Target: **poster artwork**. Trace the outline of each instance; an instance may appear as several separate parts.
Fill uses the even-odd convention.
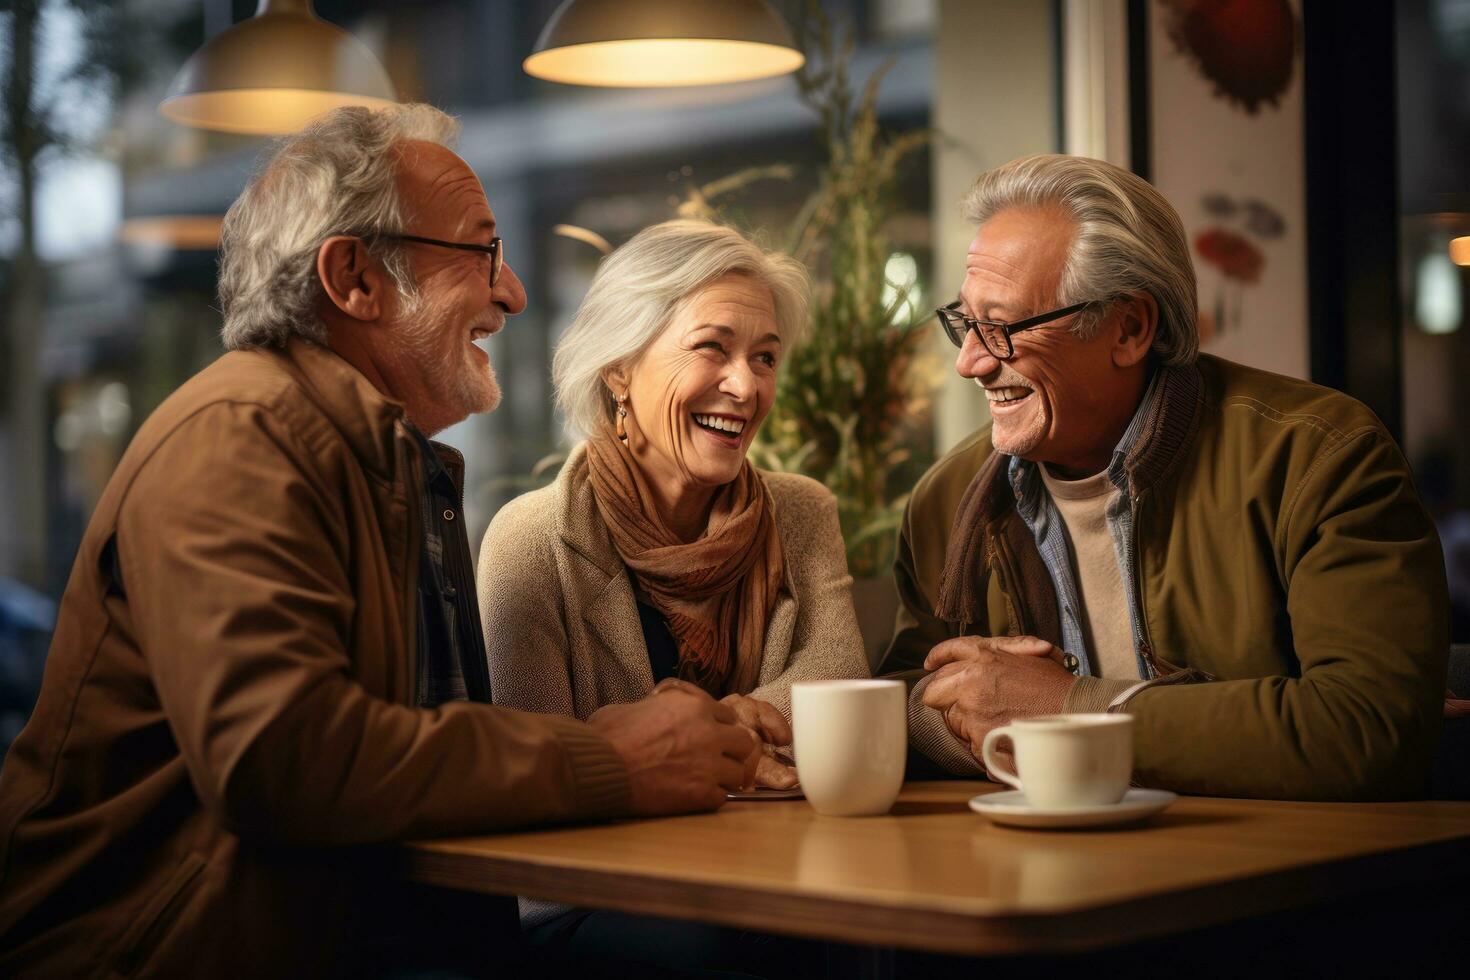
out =
[[[1300,0],[1155,0],[1149,6],[1150,133],[1153,181],[1181,213],[1199,276],[1201,349],[1273,371],[1303,377],[1308,373],[1308,332]]]

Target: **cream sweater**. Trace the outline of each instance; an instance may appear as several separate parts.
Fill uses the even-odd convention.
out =
[[[518,709],[586,718],[604,704],[636,701],[652,690],[653,678],[630,577],[615,549],[595,503],[588,475],[585,447],[575,448],[553,485],[524,495],[502,507],[485,534],[478,567],[479,596],[494,703]],[[794,474],[762,472],[773,502],[784,553],[785,583],[769,620],[757,686],[749,695],[770,702],[789,717],[789,689],[792,681],[869,675],[851,598],[851,583],[833,495],[816,481]]]
[[[1046,464],[1037,467],[1045,486],[1067,530],[1073,577],[1079,587],[1083,609],[1079,610],[1083,632],[1096,677],[1140,680],[1134,645],[1128,594],[1123,578],[1123,572],[1106,516],[1108,507],[1119,491],[1112,483],[1107,470],[1078,481],[1063,480],[1050,473]]]

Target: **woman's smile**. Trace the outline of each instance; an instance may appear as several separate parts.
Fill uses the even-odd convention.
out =
[[[742,448],[744,442],[743,433],[748,423],[744,416],[721,413],[692,413],[691,417],[694,427],[718,446],[722,448],[738,450]]]

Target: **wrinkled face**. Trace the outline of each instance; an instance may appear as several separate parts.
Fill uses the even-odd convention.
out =
[[[736,479],[756,431],[770,409],[774,395],[777,367],[782,351],[770,289],[750,276],[734,274],[715,280],[687,297],[679,306],[665,329],[626,373],[629,445],[649,475],[661,484],[695,491],[724,485]],[[616,394],[624,390],[611,378],[608,384]]]
[[[504,265],[494,288],[489,284],[490,262],[488,254],[415,243],[403,243],[418,290],[416,298],[400,296],[388,327],[398,352],[396,392],[405,400],[411,420],[430,435],[475,413],[490,411],[497,405],[501,394],[488,354],[475,343],[502,329],[507,316],[525,309],[525,290],[508,263]],[[415,142],[406,146],[399,179],[408,233],[446,241],[487,245],[496,232],[496,221],[477,177],[455,154],[434,144]]]
[[[997,451],[1068,468],[1111,451],[1112,427],[1118,411],[1121,378],[1112,361],[1110,331],[1100,328],[1090,341],[1079,340],[1071,331],[1078,313],[1013,335],[1014,356],[1005,363],[990,355],[974,331],[969,331],[956,361],[957,372],[985,388],[992,416],[992,440]],[[1054,210],[1005,210],[984,221],[970,247],[960,296],[965,313],[971,317],[1013,322],[1058,308],[1060,279],[1075,230],[1070,218]]]

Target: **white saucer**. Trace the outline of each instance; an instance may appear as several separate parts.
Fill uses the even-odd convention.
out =
[[[1032,828],[1060,829],[1104,826],[1140,821],[1161,811],[1177,800],[1177,795],[1169,791],[1146,789],[1130,789],[1118,803],[1063,809],[1041,809],[1030,806],[1021,790],[974,796],[969,802],[970,808],[998,824]]]

